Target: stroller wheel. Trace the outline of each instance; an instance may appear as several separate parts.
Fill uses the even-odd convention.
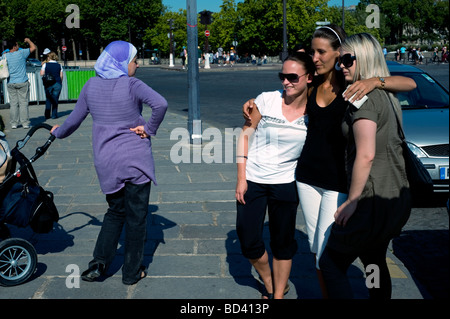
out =
[[[35,271],[37,264],[37,254],[33,246],[27,240],[16,238],[11,238],[0,242],[0,285],[7,286],[13,286],[21,284],[28,280]]]

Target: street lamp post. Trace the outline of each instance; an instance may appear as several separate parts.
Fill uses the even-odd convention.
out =
[[[190,136],[190,143],[194,145],[201,145],[202,141],[202,126],[200,116],[200,111],[198,98],[199,94],[199,68],[197,56],[198,38],[198,27],[197,5],[196,0],[186,0],[187,16],[188,67],[188,104],[189,102],[188,111],[188,129]]]
[[[172,34],[173,26],[173,19],[169,19],[167,20],[169,23],[170,28],[169,30],[170,48],[169,65],[170,67],[174,67],[174,60],[173,43],[173,32]]]

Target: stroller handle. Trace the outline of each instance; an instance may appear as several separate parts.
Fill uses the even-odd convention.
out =
[[[32,127],[28,132],[24,139],[17,141],[16,146],[17,149],[19,150],[23,148],[36,131],[43,128],[49,131],[51,131],[52,128],[53,127],[45,123],[41,123],[37,125]],[[55,136],[51,135],[49,139],[51,143],[52,142],[55,140]]]
[[[51,132],[52,126],[49,125],[45,123],[40,123],[30,129],[24,139],[20,140],[16,143],[16,149],[19,150],[25,146],[28,141],[37,130],[41,129],[45,129]],[[43,146],[38,147],[34,156],[30,158],[30,163],[34,162],[44,154],[50,146],[53,141],[55,140],[55,136],[51,135]]]

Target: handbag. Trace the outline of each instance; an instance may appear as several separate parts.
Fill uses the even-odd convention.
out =
[[[8,78],[9,77],[9,73],[8,64],[7,60],[5,56],[3,56],[0,60],[0,81],[4,81],[3,80]]]
[[[14,157],[21,166],[27,168],[27,171],[21,172],[28,177],[23,180],[19,180],[14,183],[0,205],[0,223],[5,222],[20,227],[27,227],[29,224],[35,233],[47,233],[53,229],[53,224],[59,220],[59,215],[53,200],[53,193],[44,190],[37,182],[37,178],[35,172],[28,159],[21,153],[17,149],[13,149]]]
[[[49,191],[45,191],[41,186],[40,188],[40,192],[37,199],[32,211],[32,215],[30,221],[30,226],[34,232],[39,233],[46,233],[50,232],[53,228],[53,224],[59,220],[59,215],[56,207],[54,203],[54,198],[53,193]]]
[[[0,209],[0,220],[9,224],[24,228],[30,225],[34,232],[39,233],[49,233],[53,228],[53,223],[59,221],[59,215],[56,207],[53,201],[53,193],[46,191],[41,186],[28,183],[23,184],[18,182],[14,184],[9,192],[3,200],[3,205]]]
[[[40,191],[39,186],[28,183],[23,184],[19,182],[16,182],[3,200],[3,204],[0,210],[0,220],[9,224],[20,227],[24,227],[28,226],[33,212],[33,207],[38,198]]]
[[[403,156],[405,163],[406,174],[408,180],[413,201],[418,203],[423,202],[430,199],[433,194],[433,181],[428,171],[420,160],[412,151],[407,144],[405,137],[404,132],[396,111],[391,101],[391,103],[396,119],[397,123],[398,133],[401,139],[402,143]]]
[[[56,83],[56,79],[55,78],[52,74],[48,73],[45,73],[42,77],[42,79],[44,87],[48,87]]]

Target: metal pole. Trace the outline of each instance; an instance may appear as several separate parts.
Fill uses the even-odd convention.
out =
[[[342,0],[342,29],[346,30],[345,29],[345,13],[344,0]]]
[[[188,99],[189,103],[188,120],[188,129],[190,136],[190,142],[195,145],[200,145],[202,142],[202,130],[200,116],[200,111],[198,99],[199,93],[199,79],[198,50],[198,24],[197,5],[196,0],[186,0],[187,16],[188,67]]]
[[[285,57],[286,59],[288,55],[287,42],[287,30],[286,11],[286,0],[283,0],[283,48],[282,57],[282,61],[284,61]]]
[[[173,26],[173,19],[170,19],[168,20],[169,24],[169,32],[170,46],[169,63],[169,67],[174,67],[174,60],[173,43],[173,32],[172,34]]]

